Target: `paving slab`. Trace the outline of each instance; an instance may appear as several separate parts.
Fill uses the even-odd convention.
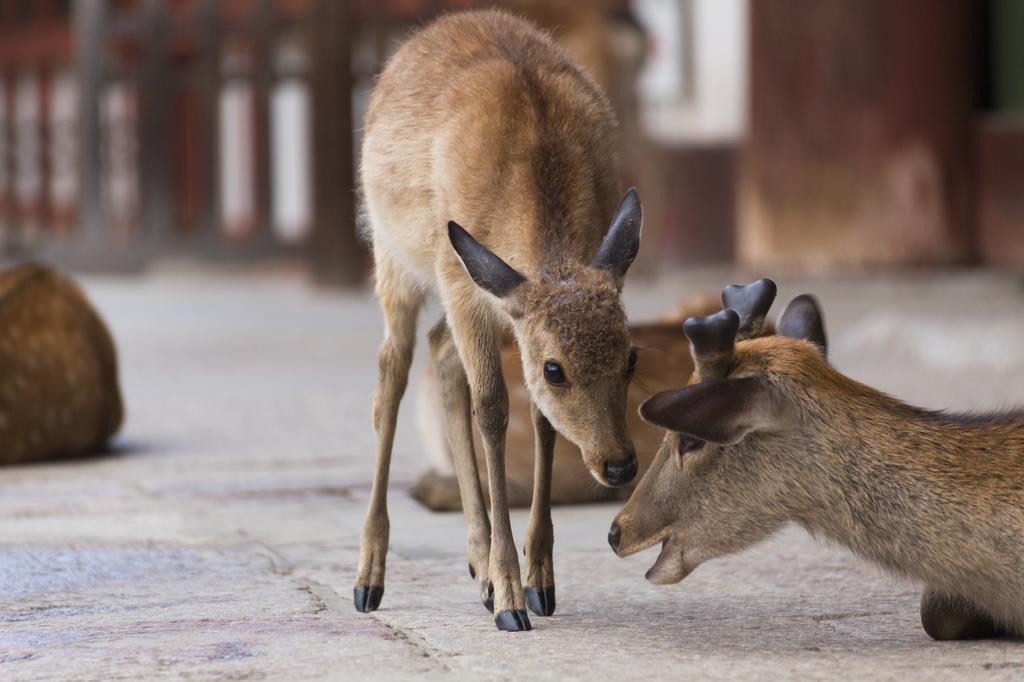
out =
[[[558,614],[532,618],[532,633],[496,632],[466,571],[462,515],[428,513],[405,493],[426,461],[412,414],[417,393],[412,387],[400,418],[390,503],[392,526],[386,595],[380,610],[367,616],[353,611],[351,589],[373,464],[374,440],[369,424],[381,319],[367,290],[345,294],[314,289],[291,270],[227,271],[174,266],[139,277],[91,277],[83,282],[112,327],[120,351],[128,421],[109,453],[85,460],[0,469],[0,680],[232,679],[275,680],[438,679],[812,679],[1024,678],[1024,648],[1019,642],[933,643],[920,628],[917,615],[918,587],[889,577],[838,548],[826,547],[795,527],[744,553],[707,563],[677,586],[655,587],[642,580],[655,550],[620,561],[604,541],[615,504],[555,509]],[[833,278],[827,281],[780,277],[781,299],[814,290],[825,306],[833,363],[854,377],[931,408],[986,409],[1024,401],[1024,280],[1014,273],[957,271]],[[626,305],[633,320],[654,317],[681,297],[759,276],[713,268],[666,273],[656,284],[629,284]],[[526,512],[515,511],[512,519],[517,540],[524,538]],[[426,360],[422,343],[412,375],[417,377]],[[424,329],[438,314],[436,308],[424,313]]]

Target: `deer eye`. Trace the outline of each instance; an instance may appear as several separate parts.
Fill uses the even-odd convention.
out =
[[[553,361],[547,361],[544,365],[544,376],[547,382],[554,386],[567,386],[567,381],[564,372],[560,364]]]
[[[632,375],[636,370],[638,362],[638,350],[635,348],[631,349],[628,357],[627,368],[627,374]]]

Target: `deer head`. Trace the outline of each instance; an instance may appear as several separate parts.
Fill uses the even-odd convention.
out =
[[[623,485],[633,480],[638,466],[626,423],[627,387],[637,367],[638,353],[630,341],[620,295],[624,277],[638,250],[642,223],[642,211],[637,193],[631,189],[622,201],[594,258],[588,263],[530,280],[482,245],[456,223],[449,223],[449,237],[468,272],[476,284],[498,299],[511,320],[521,354],[526,382],[531,398],[555,429],[579,447],[585,463],[596,480],[605,485]]]
[[[806,415],[815,410],[816,388],[830,372],[825,359],[826,340],[817,301],[806,295],[794,298],[778,322],[778,335],[746,339],[750,330],[761,328],[776,289],[768,279],[743,288],[727,288],[722,300],[737,306],[705,318],[692,318],[684,324],[695,362],[695,372],[688,387],[657,393],[639,408],[642,418],[669,430],[654,461],[612,526],[608,540],[616,553],[624,557],[661,542],[662,550],[646,579],[659,584],[678,582],[704,561],[743,549],[767,537],[799,512],[802,498],[800,465],[789,454],[807,450],[809,434]]]

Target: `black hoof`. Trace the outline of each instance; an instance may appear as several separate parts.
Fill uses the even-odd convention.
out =
[[[468,563],[468,567],[471,578],[474,579],[476,578],[476,573],[472,565]]]
[[[528,631],[532,629],[526,610],[505,610],[498,613],[495,617],[495,623],[500,630],[513,632],[518,631]]]
[[[487,584],[487,597],[483,599],[483,603],[485,607],[489,612],[494,613],[494,590],[493,585],[489,581]]]
[[[527,605],[531,611],[540,616],[551,616],[555,611],[556,606],[555,595],[555,586],[537,588],[529,586],[525,588],[525,596]]]
[[[383,596],[384,590],[383,586],[365,586],[357,585],[354,589],[354,604],[357,610],[364,613],[368,613],[376,610],[379,606]]]

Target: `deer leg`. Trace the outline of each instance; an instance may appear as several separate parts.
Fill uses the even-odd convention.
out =
[[[494,592],[493,604],[496,624],[499,629],[510,631],[522,631],[531,629],[526,609],[517,554],[509,517],[505,463],[505,440],[509,411],[509,399],[501,368],[499,328],[491,311],[468,302],[463,297],[451,296],[445,301],[449,324],[460,353],[470,386],[473,409],[484,446],[490,500],[491,540],[488,564],[489,576]]]
[[[989,615],[967,600],[959,596],[943,592],[931,587],[926,587],[921,599],[921,614],[922,626],[930,637],[939,641],[999,638],[1007,635],[1006,629],[993,621]]]
[[[491,530],[477,468],[473,443],[470,390],[465,371],[445,319],[443,317],[430,332],[429,341],[443,408],[445,435],[456,473],[461,501],[467,524],[467,553],[470,575],[479,581],[482,601],[493,612],[493,590],[489,577],[489,555],[491,543]]]
[[[490,579],[494,589],[494,602],[495,623],[499,629],[509,631],[523,631],[532,629],[526,610],[517,555],[509,517],[505,469],[505,439],[508,417],[508,394],[500,369],[498,353],[496,347],[486,356],[489,361],[477,366],[483,369],[478,375],[474,393],[474,407],[485,448],[491,508],[492,533],[489,560]]]
[[[399,272],[384,261],[378,263],[376,290],[385,318],[385,338],[379,351],[379,378],[373,406],[373,420],[377,441],[377,461],[369,507],[362,531],[359,565],[353,594],[356,608],[362,612],[371,612],[379,606],[384,591],[385,563],[389,539],[389,523],[386,497],[391,457],[399,406],[406,387],[415,344],[416,318],[424,297],[415,287],[405,284]]]
[[[526,561],[526,582],[525,595],[528,606],[536,615],[551,616],[555,610],[555,590],[553,568],[553,526],[551,518],[551,494],[553,459],[555,442],[555,431],[547,419],[532,402],[531,413],[535,436],[535,463],[531,511],[524,550]]]

